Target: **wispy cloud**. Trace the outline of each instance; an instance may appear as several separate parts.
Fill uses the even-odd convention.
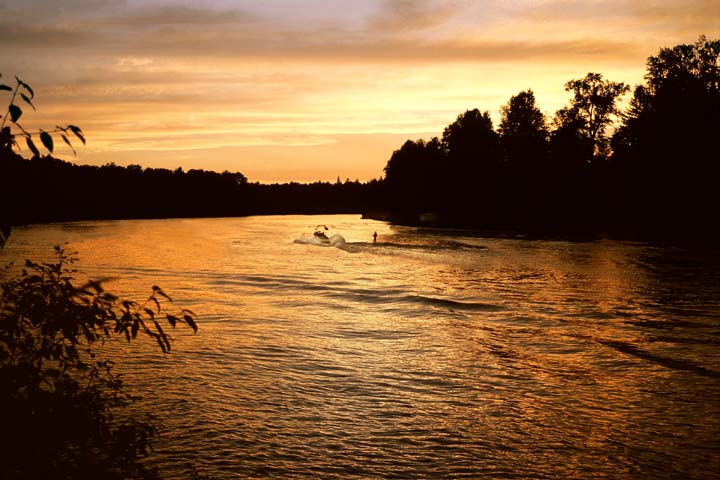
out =
[[[368,28],[362,31],[349,31],[331,27],[294,25],[279,21],[272,22],[257,15],[235,10],[221,11],[184,6],[176,7],[150,7],[94,18],[80,18],[57,24],[50,21],[45,24],[21,18],[10,18],[0,25],[0,40],[6,48],[20,51],[51,52],[61,49],[72,50],[79,56],[144,56],[170,58],[220,58],[344,62],[402,62],[513,61],[540,57],[550,59],[575,55],[620,55],[633,47],[622,40],[583,38],[516,40],[509,36],[452,37],[447,34],[417,37],[407,33],[443,25],[461,12],[457,4],[428,1],[385,0],[379,12],[368,19]]]
[[[695,36],[708,30],[717,32],[720,28],[720,8],[715,0],[690,0],[679,2],[675,0],[559,0],[538,2],[536,1],[516,2],[513,16],[523,28],[518,31],[531,33],[541,31],[546,34],[550,31],[554,31],[556,35],[566,35],[570,29],[586,30],[593,35],[606,35],[610,34],[623,35],[636,41],[643,38],[652,39],[649,32],[659,32],[663,36]]]
[[[459,1],[414,0],[383,0],[380,5],[379,11],[369,18],[367,24],[370,31],[375,34],[395,35],[418,31],[423,31],[446,24],[448,20],[461,12]]]

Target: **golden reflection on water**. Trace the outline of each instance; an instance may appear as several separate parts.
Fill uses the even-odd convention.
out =
[[[193,464],[219,478],[244,477],[378,478],[392,476],[498,478],[711,478],[718,466],[720,407],[709,398],[720,398],[718,256],[645,245],[609,241],[575,242],[482,238],[460,233],[418,231],[348,216],[309,217],[297,216],[82,223],[30,228],[16,232],[6,255],[34,254],[63,237],[79,252],[81,267],[91,275],[114,276],[113,290],[142,299],[152,284],[161,285],[179,304],[200,314],[200,333],[174,330],[175,351],[167,357],[124,345],[121,355],[128,380],[135,383],[164,420],[167,434],[159,446],[159,463],[179,477]],[[317,224],[327,224],[347,242],[340,248],[314,245],[305,240]]]

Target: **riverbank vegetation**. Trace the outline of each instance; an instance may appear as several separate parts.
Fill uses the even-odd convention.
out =
[[[80,166],[35,153],[26,161],[6,144],[2,150],[0,199],[4,218],[34,222],[83,219],[224,216],[263,214],[377,213],[396,222],[536,232],[609,234],[618,236],[693,237],[713,234],[716,201],[714,182],[719,173],[714,138],[720,116],[720,41],[700,37],[696,43],[664,48],[648,59],[645,83],[634,88],[594,72],[564,84],[570,97],[567,104],[548,119],[541,111],[531,87],[512,96],[501,109],[501,120],[496,128],[488,112],[470,108],[447,126],[439,137],[407,141],[389,158],[381,180],[274,184],[252,183],[239,172],[182,171],[128,165]],[[620,109],[621,101],[630,94],[628,108]]]
[[[225,171],[220,173],[214,171],[153,168],[144,168],[139,165],[119,166],[111,163],[101,166],[78,165],[49,156],[35,156],[28,160],[13,152],[5,152],[0,168],[0,177],[3,183],[0,198],[4,206],[13,205],[4,216],[13,223],[32,223],[75,220],[101,219],[241,216],[254,214],[325,213],[360,213],[379,196],[380,181],[361,183],[357,181],[318,182],[309,184],[292,183],[267,185],[249,182],[242,173]]]
[[[468,110],[444,130],[441,138],[409,141],[393,153],[385,169],[386,203],[390,211],[403,222],[416,222],[424,216],[442,224],[519,229],[534,231],[597,232],[658,236],[693,236],[716,235],[714,218],[718,204],[714,184],[718,178],[717,145],[714,138],[720,120],[720,41],[701,38],[694,44],[665,48],[647,60],[646,84],[635,87],[627,110],[620,110],[617,103],[630,88],[622,83],[604,79],[601,74],[589,73],[584,78],[567,81],[565,88],[572,95],[568,104],[548,120],[541,112],[530,89],[514,95],[502,109],[499,128],[494,129],[488,112]]]
[[[164,329],[187,323],[193,330],[197,330],[195,314],[187,310],[172,313],[166,308],[170,298],[158,287],[153,287],[150,296],[142,304],[120,298],[106,290],[102,282],[90,281],[78,286],[73,267],[75,257],[57,246],[55,262],[43,264],[27,261],[20,275],[0,276],[0,402],[3,407],[0,412],[4,440],[0,455],[4,479],[65,478],[140,479],[159,478],[158,472],[141,461],[151,452],[153,438],[157,432],[157,423],[150,412],[136,409],[132,414],[128,408],[137,400],[126,388],[120,375],[115,372],[113,359],[100,346],[117,338],[133,342],[140,336],[148,336],[164,353],[171,348],[171,341]]]

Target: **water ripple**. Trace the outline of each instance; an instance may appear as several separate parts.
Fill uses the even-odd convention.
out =
[[[160,441],[151,460],[170,478],[188,478],[191,469],[216,478],[364,478],[613,479],[617,478],[720,479],[720,329],[720,256],[715,252],[609,241],[574,242],[484,238],[466,233],[394,227],[350,216],[298,217],[109,222],[39,226],[18,230],[6,254],[36,257],[41,247],[65,235],[80,253],[80,268],[90,274],[115,277],[110,287],[143,299],[151,285],[159,284],[180,304],[200,313],[199,334],[174,329],[172,354],[148,353],[148,345],[107,342],[107,354],[117,359],[128,385],[145,398],[136,408],[155,413],[162,423]],[[343,250],[292,242],[319,224],[331,225],[347,240]],[[375,230],[381,242],[369,243]]]

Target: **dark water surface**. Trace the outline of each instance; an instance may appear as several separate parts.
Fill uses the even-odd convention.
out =
[[[114,277],[108,288],[141,301],[156,283],[200,317],[200,331],[174,330],[174,351],[166,357],[139,345],[123,345],[119,356],[128,381],[144,398],[141,406],[156,413],[164,425],[155,458],[169,478],[185,478],[192,466],[214,478],[641,478],[651,479],[720,478],[720,252],[614,241],[573,242],[486,238],[394,227],[353,216],[280,216],[220,219],[83,222],[16,229],[2,257],[49,258],[50,246],[67,241],[80,257],[79,267],[93,277]],[[315,245],[307,235],[322,222],[344,238],[334,246]],[[372,244],[372,231],[378,231],[378,243]]]

